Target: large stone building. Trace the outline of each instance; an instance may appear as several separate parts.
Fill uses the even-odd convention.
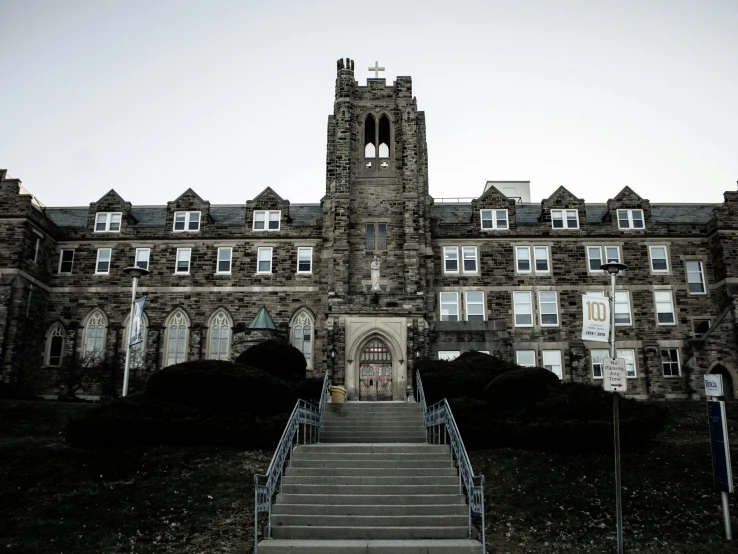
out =
[[[529,201],[526,183],[488,182],[479,198],[439,202],[429,195],[425,116],[417,107],[409,77],[398,77],[393,86],[376,77],[360,87],[354,77],[353,60],[338,61],[333,115],[328,116],[326,188],[320,203],[295,205],[268,187],[243,204],[212,205],[191,188],[165,206],[133,206],[112,189],[87,207],[46,207],[0,171],[0,372],[5,385],[49,390],[50,378],[62,365],[91,358],[117,359],[124,350],[131,285],[122,268],[137,264],[153,272],[141,280],[139,293],[148,297],[144,341],[134,352],[134,365],[152,371],[180,361],[204,358],[233,358],[255,339],[252,323],[263,306],[259,327],[272,327],[304,352],[311,372],[332,371],[334,382],[345,384],[354,399],[403,398],[419,357],[449,358],[468,350],[484,351],[527,365],[545,366],[565,380],[597,381],[607,344],[581,341],[581,293],[606,293],[609,278],[598,267],[603,260],[618,260],[629,266],[617,279],[616,311],[619,354],[627,360],[630,395],[642,398],[692,397],[701,393],[700,375],[710,371],[724,373],[731,393],[738,382],[735,291],[738,284],[738,192],[726,192],[723,204],[652,204],[626,187],[605,204],[588,204],[562,187],[538,204]],[[381,269],[371,272],[375,257]]]

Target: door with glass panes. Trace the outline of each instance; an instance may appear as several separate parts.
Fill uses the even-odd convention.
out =
[[[373,339],[361,350],[360,362],[359,398],[363,401],[392,400],[392,360],[390,352],[386,345],[380,339]]]

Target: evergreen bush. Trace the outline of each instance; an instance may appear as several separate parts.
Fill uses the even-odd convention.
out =
[[[275,340],[268,340],[251,347],[238,356],[235,362],[265,371],[285,381],[292,382],[300,382],[306,378],[306,361],[302,352],[287,342]]]
[[[548,396],[551,391],[560,385],[560,380],[555,374],[543,368],[525,367],[517,367],[512,370],[499,375],[488,383],[484,389],[484,398],[488,402],[490,409],[498,411],[509,411],[534,406]]]

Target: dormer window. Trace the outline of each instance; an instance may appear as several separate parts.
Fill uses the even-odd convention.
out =
[[[480,214],[481,226],[482,230],[506,230],[509,228],[508,219],[508,210],[501,210],[481,209]]]
[[[94,232],[120,232],[121,227],[122,213],[120,212],[100,212],[96,214],[95,225]]]
[[[618,225],[620,229],[644,229],[644,221],[643,210],[639,209],[629,209],[627,210],[617,210],[618,218]]]
[[[391,156],[391,126],[390,121],[387,115],[382,115],[379,119],[378,125],[374,116],[370,114],[366,118],[364,126],[364,149],[365,169],[375,168],[384,169],[389,167],[389,159]]]
[[[273,211],[260,210],[254,211],[253,222],[253,231],[280,231],[281,211],[277,210]]]
[[[556,209],[551,209],[551,216],[552,228],[556,229],[558,228],[577,229],[579,228],[578,215],[578,211],[570,209],[566,210]]]
[[[191,212],[175,212],[174,217],[174,222],[173,231],[178,232],[195,232],[200,230],[200,224],[201,212],[197,211]]]

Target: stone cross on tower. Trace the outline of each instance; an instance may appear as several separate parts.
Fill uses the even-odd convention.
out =
[[[378,65],[378,61],[375,61],[375,66],[373,67],[369,67],[368,70],[370,71],[374,71],[375,73],[375,78],[378,78],[378,73],[381,71],[385,71],[385,67],[379,67]]]

